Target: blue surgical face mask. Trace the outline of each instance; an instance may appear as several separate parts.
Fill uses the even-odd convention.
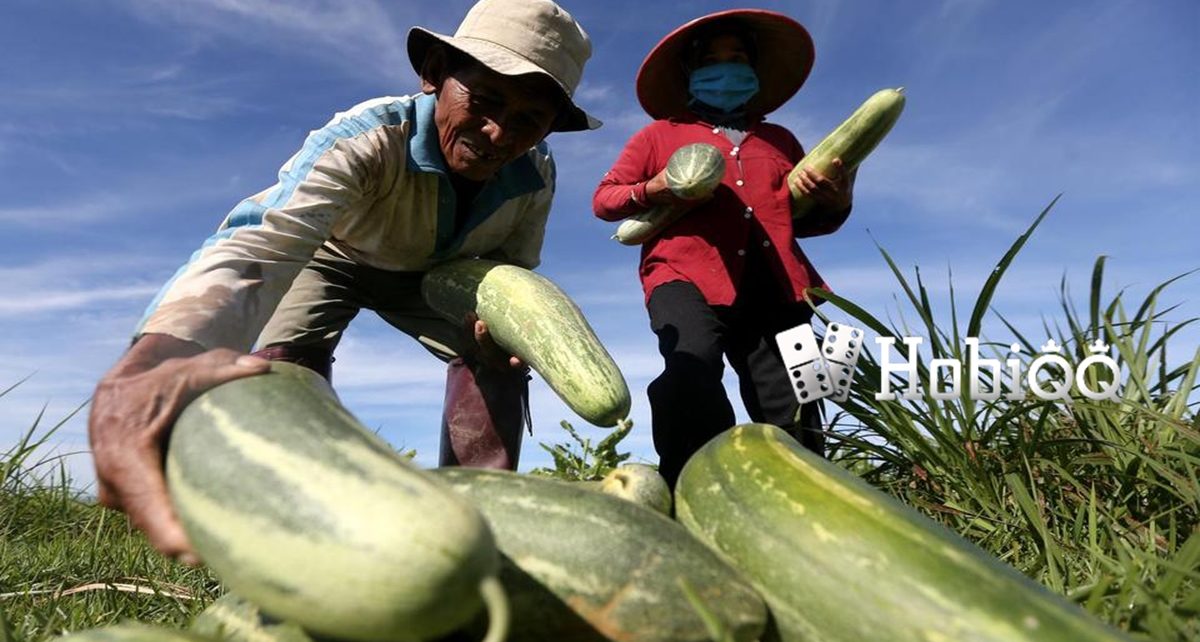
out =
[[[713,107],[729,112],[747,103],[759,90],[758,79],[752,67],[746,63],[734,62],[728,62],[708,65],[697,69],[692,72],[689,79],[689,92],[693,98]]]

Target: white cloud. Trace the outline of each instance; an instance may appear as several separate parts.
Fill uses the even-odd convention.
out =
[[[202,203],[207,210],[207,231],[214,231],[229,208],[245,197],[269,183],[271,170],[283,161],[262,158],[265,149],[275,145],[275,141],[267,141],[250,148],[232,148],[244,159],[231,169],[227,158],[217,155],[192,158],[181,153],[151,170],[135,165],[117,167],[100,188],[83,182],[59,193],[37,195],[42,199],[34,204],[0,206],[0,223],[33,229],[55,231],[66,229],[70,231],[138,219],[162,226],[176,225],[185,220],[175,217],[160,218],[166,213],[179,214]],[[248,167],[255,168],[263,175],[261,184],[249,185],[235,170]],[[197,245],[204,238],[202,234],[196,237]]]
[[[323,0],[306,0],[284,3],[267,0],[132,0],[131,7],[139,14],[149,19],[170,21],[196,32],[250,43],[289,54],[339,65],[349,73],[387,79],[391,82],[405,81],[413,82],[413,73],[408,61],[405,45],[408,25],[419,24],[422,17],[431,17],[435,10],[418,8],[412,5],[361,0],[353,2],[334,2]],[[444,6],[435,12],[441,16],[447,13]]]
[[[72,197],[70,201],[30,206],[6,207],[0,208],[0,222],[8,224],[61,230],[61,226],[97,222],[123,213],[129,210],[126,200],[115,194],[104,192],[98,192],[79,197]]]
[[[109,288],[89,288],[78,290],[45,291],[29,292],[19,296],[9,295],[0,300],[0,317],[11,316],[20,316],[84,308],[103,303],[137,300],[146,301],[158,290],[158,286],[138,285],[136,286],[121,286]]]
[[[617,91],[613,85],[609,84],[595,84],[588,81],[584,80],[577,89],[573,97],[574,102],[580,105],[586,110],[590,111],[594,109],[596,104],[601,104],[609,100]]]
[[[46,128],[24,129],[23,134],[49,136],[64,132],[103,131],[140,122],[146,115],[191,120],[206,120],[239,112],[262,109],[258,104],[238,98],[236,85],[245,81],[236,71],[209,78],[198,79],[180,63],[165,66],[117,69],[103,75],[83,74],[57,78],[46,84],[28,84],[11,88],[6,93],[2,104],[9,109],[42,110],[46,104],[77,105],[91,117],[87,122],[55,122]]]
[[[0,449],[13,442],[45,406],[47,421],[57,421],[90,397],[96,381],[126,347],[137,318],[159,284],[145,275],[166,264],[147,256],[103,254],[95,253],[0,267],[0,354],[6,356],[0,364],[0,389],[26,379],[0,401]],[[73,418],[61,433],[80,435],[84,430],[83,416]]]
[[[923,219],[911,222],[916,225],[943,224],[949,220],[962,227],[978,227],[991,231],[1010,233],[1021,229],[1022,222],[1001,214],[1004,210],[1004,198],[1011,190],[1010,186],[1015,177],[992,159],[987,159],[988,165],[983,166],[971,143],[948,143],[944,142],[908,143],[893,139],[884,141],[860,167],[854,190],[857,197],[896,199],[908,205],[905,211],[922,211]]]
[[[422,348],[411,338],[375,318],[359,318],[352,324],[337,348],[333,379],[337,388],[367,403],[395,403],[402,397],[419,402],[429,401],[429,393],[436,389],[435,399],[440,403],[441,386],[445,376],[446,366]]]
[[[150,285],[142,276],[149,270],[163,270],[176,267],[169,260],[148,254],[122,254],[96,252],[88,254],[68,254],[48,255],[39,261],[12,265],[0,265],[0,298],[7,298],[26,293],[35,293],[51,289],[61,289],[66,283],[80,292],[91,290],[123,290]]]

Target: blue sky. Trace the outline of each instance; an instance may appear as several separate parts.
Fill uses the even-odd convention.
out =
[[[1064,276],[1082,297],[1096,256],[1109,255],[1109,291],[1123,287],[1136,297],[1171,276],[1200,266],[1196,202],[1200,202],[1200,150],[1196,105],[1200,103],[1200,4],[1192,0],[921,0],[760,2],[759,6],[786,12],[810,28],[818,55],[808,83],[772,120],[788,127],[810,148],[877,88],[905,86],[908,105],[897,127],[860,169],[853,216],[835,235],[807,240],[802,245],[834,289],[882,317],[893,311],[894,280],[873,244],[878,240],[906,270],[918,264],[940,302],[950,268],[959,301],[970,301],[1008,245],[1058,192],[1064,197],[1018,258],[997,294],[995,306],[1022,329],[1038,337],[1043,316],[1056,318],[1058,282]],[[31,377],[0,401],[0,451],[16,440],[42,408],[52,422],[87,400],[97,379],[115,361],[148,300],[237,201],[273,183],[277,168],[331,115],[367,98],[418,90],[403,44],[412,24],[451,33],[470,5],[462,0],[433,3],[235,0],[6,0],[0,8],[0,223],[7,245],[0,258],[0,387]],[[595,49],[576,100],[607,123],[598,132],[553,135],[560,179],[541,269],[575,298],[617,360],[634,392],[634,434],[625,442],[640,460],[654,461],[644,389],[661,368],[636,277],[637,251],[608,240],[614,228],[590,215],[591,192],[626,140],[648,121],[634,98],[633,79],[640,61],[657,40],[686,19],[737,5],[713,2],[564,1],[590,34]],[[334,380],[349,409],[395,444],[416,449],[426,466],[435,458],[445,368],[406,338],[366,313],[355,322],[339,350]],[[536,379],[532,403],[536,433],[526,441],[521,469],[549,463],[536,442],[565,440],[557,422],[573,415]],[[1200,282],[1192,276],[1167,291],[1178,319],[1199,315]],[[85,423],[79,416],[66,424],[55,443],[64,453],[86,448]],[[90,459],[84,454],[70,459],[80,484],[91,480]],[[1178,339],[1189,354],[1198,334]],[[575,421],[590,438],[606,434]]]

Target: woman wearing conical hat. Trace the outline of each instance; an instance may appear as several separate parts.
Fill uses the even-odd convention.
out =
[[[596,190],[593,204],[596,216],[612,222],[660,206],[687,209],[687,213],[642,246],[640,272],[651,324],[665,362],[664,371],[647,388],[653,417],[653,436],[662,474],[673,487],[685,460],[710,438],[735,424],[735,415],[722,383],[724,357],[738,374],[742,400],[751,419],[781,426],[814,452],[824,451],[819,402],[799,405],[774,340],[775,333],[810,321],[812,309],[803,292],[808,286],[827,287],[795,240],[835,232],[851,212],[853,176],[836,163],[831,176],[808,171],[795,179],[795,190],[812,195],[819,207],[795,223],[791,215],[788,174],[805,153],[790,131],[765,119],[799,90],[813,65],[813,44],[805,28],[787,16],[771,11],[742,9],[715,13],[690,21],[667,35],[646,57],[636,79],[639,102],[655,121],[633,136]],[[679,198],[667,187],[664,168],[673,151],[691,143],[707,143],[722,151],[726,169],[721,183],[709,198],[691,201]]]

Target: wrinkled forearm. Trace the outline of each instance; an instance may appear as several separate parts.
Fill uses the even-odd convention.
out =
[[[139,336],[126,352],[110,370],[109,375],[129,375],[146,371],[171,358],[181,358],[193,356],[204,352],[204,347],[194,342],[164,334],[152,333]]]

